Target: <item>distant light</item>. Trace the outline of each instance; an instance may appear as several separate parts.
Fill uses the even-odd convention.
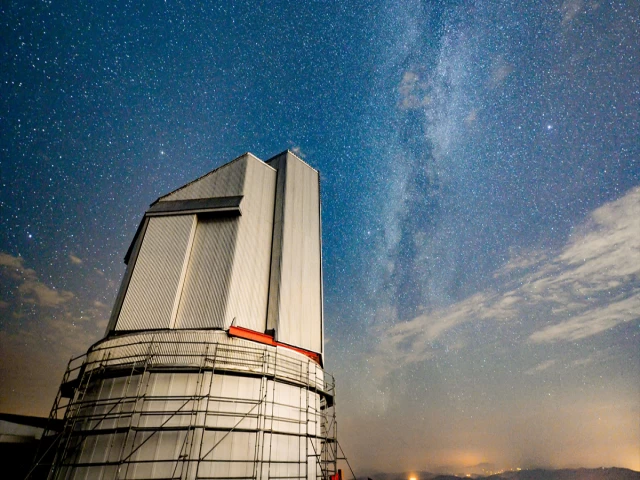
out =
[[[160,155],[165,155],[165,151],[164,150],[160,150]]]
[[[409,477],[409,480],[417,480],[417,477],[413,476]]]
[[[29,233],[28,236],[29,240],[30,239],[32,238],[32,234]]]
[[[547,130],[551,130],[553,128],[551,124],[548,124],[547,126]]]

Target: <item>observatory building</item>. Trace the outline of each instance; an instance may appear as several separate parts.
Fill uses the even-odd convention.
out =
[[[322,479],[338,476],[334,381],[323,369],[323,309],[319,173],[289,151],[264,162],[248,153],[156,200],[145,214],[125,258],[127,267],[104,338],[68,365],[50,419],[62,421],[63,428],[44,433],[49,442],[47,474],[50,479]]]

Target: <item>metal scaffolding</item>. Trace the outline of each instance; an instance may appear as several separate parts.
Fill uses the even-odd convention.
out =
[[[51,422],[63,423],[61,430],[46,430],[42,457],[35,471],[49,479],[107,478],[116,480],[135,479],[328,479],[337,473],[338,453],[334,379],[309,358],[281,348],[268,347],[246,341],[231,341],[223,335],[207,339],[183,335],[177,342],[173,332],[160,332],[111,338],[97,344],[89,352],[70,361],[50,415]]]

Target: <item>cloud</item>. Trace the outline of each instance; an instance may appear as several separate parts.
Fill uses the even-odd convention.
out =
[[[24,259],[21,257],[15,257],[6,253],[0,253],[0,267],[4,267],[2,273],[12,280],[18,282],[16,290],[21,300],[26,303],[33,304],[43,307],[54,307],[71,300],[74,296],[71,292],[52,288],[41,282],[34,270],[24,267]]]
[[[18,291],[25,302],[36,304],[43,307],[51,307],[56,306],[71,300],[75,296],[70,292],[51,288],[40,282],[31,280],[24,281],[18,288]]]
[[[612,303],[602,308],[593,310],[565,321],[544,328],[535,332],[529,337],[532,342],[537,343],[548,343],[560,341],[575,341],[604,332],[612,328],[621,323],[635,320],[640,318],[640,296],[637,295],[618,302]]]
[[[542,362],[530,369],[525,371],[524,373],[528,375],[533,375],[548,369],[549,368],[555,364],[557,362],[554,360],[549,360]]]
[[[3,357],[0,366],[0,410],[32,415],[46,415],[50,409],[66,364],[70,357],[78,354],[98,339],[106,325],[109,311],[106,305],[98,301],[84,302],[71,292],[47,285],[39,281],[37,271],[25,267],[25,259],[0,252],[0,283],[7,298],[0,299],[0,351]],[[9,317],[20,317],[20,322],[6,322]]]
[[[563,248],[556,252],[542,250],[513,252],[511,260],[494,274],[495,285],[449,307],[427,311],[409,321],[398,323],[391,311],[386,311],[389,322],[378,322],[384,326],[387,339],[379,348],[381,356],[390,359],[384,368],[388,373],[391,363],[397,367],[426,360],[434,356],[433,345],[464,324],[483,322],[511,322],[520,337],[534,344],[578,341],[607,331],[623,323],[638,320],[640,316],[640,186],[630,191],[624,196],[593,211],[586,221],[575,230]],[[542,371],[552,365],[547,361],[527,373]]]
[[[573,361],[572,365],[577,367],[589,365],[593,363],[596,359],[597,355],[591,355],[591,356],[580,358],[574,361]]]
[[[81,264],[84,262],[80,258],[70,253],[69,258],[73,264]]]
[[[23,270],[23,266],[24,260],[22,257],[15,257],[11,255],[7,254],[3,252],[0,252],[0,266],[9,267],[18,270]]]
[[[539,250],[518,251],[518,250],[512,248],[510,254],[510,261],[497,270],[494,275],[495,278],[505,277],[509,277],[513,275],[522,275],[527,271],[531,271],[549,260],[546,252]]]

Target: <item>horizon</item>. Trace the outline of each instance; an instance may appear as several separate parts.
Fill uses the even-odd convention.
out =
[[[406,477],[406,480],[420,480],[423,478],[431,478],[444,475],[455,476],[462,478],[483,478],[508,473],[527,472],[539,470],[554,472],[566,470],[607,470],[616,469],[629,470],[640,474],[640,470],[614,465],[606,465],[591,467],[586,467],[582,465],[569,465],[561,467],[556,467],[540,465],[518,466],[509,466],[499,467],[489,462],[483,462],[478,464],[465,466],[441,465],[428,466],[421,470],[392,471],[372,470],[363,469],[362,475],[358,473],[358,477],[373,477],[381,475],[387,477]]]
[[[541,467],[507,469],[494,472],[489,472],[481,474],[455,472],[447,471],[422,471],[416,472],[412,471],[406,472],[365,472],[364,477],[372,477],[379,476],[397,478],[404,477],[408,480],[421,480],[425,479],[429,480],[443,476],[452,476],[463,479],[466,478],[487,478],[504,474],[517,474],[521,471],[523,475],[529,472],[540,471],[552,473],[556,473],[566,471],[578,471],[582,470],[595,471],[624,470],[636,473],[640,473],[635,470],[612,466],[608,467],[594,467],[593,468],[579,467],[556,469]]]
[[[0,412],[47,416],[68,361],[102,338],[125,267],[123,259],[148,203],[248,151],[264,160],[287,148],[321,173],[325,367],[336,379],[339,441],[354,470],[423,471],[428,464],[462,468],[473,465],[601,468],[604,464],[640,471],[640,77],[638,77],[640,5],[558,0],[542,5],[448,1],[380,1],[348,3],[182,5],[171,1],[145,5],[57,2],[2,5],[5,43],[0,99],[3,125],[0,144]]]
[[[447,469],[449,467],[437,467],[432,470],[396,472],[378,472],[377,475],[385,475],[406,476],[408,480],[414,479],[420,480],[421,476],[426,475],[430,476],[447,475],[457,476],[461,478],[470,477],[479,477],[484,475],[479,474],[475,474],[469,471],[464,472],[454,472]],[[489,472],[483,476],[497,475],[505,473],[513,473],[540,470],[554,472],[552,471],[573,470],[611,470],[615,469],[624,470],[640,473],[636,470],[613,466],[605,466],[589,468],[580,466],[568,467],[560,469],[556,469],[540,466],[533,466],[528,468],[513,467],[493,472]],[[480,465],[470,466],[468,470],[481,467],[486,464],[478,464]],[[377,473],[371,473],[374,475]]]

